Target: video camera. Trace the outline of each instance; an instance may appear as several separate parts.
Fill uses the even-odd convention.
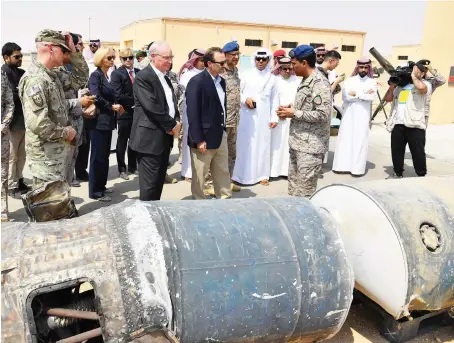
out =
[[[415,65],[423,72],[427,71],[425,65],[431,64],[429,60],[424,60],[424,64],[420,63],[416,63],[412,61],[409,61],[407,66],[400,67],[394,68],[375,48],[371,48],[369,51],[371,54],[378,62],[386,72],[390,75],[390,79],[388,81],[388,85],[395,84],[400,87],[403,87],[413,82],[411,76],[413,69]]]

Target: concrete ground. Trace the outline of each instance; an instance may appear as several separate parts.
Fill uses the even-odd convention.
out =
[[[392,165],[390,151],[390,136],[382,124],[384,119],[379,115],[374,121],[370,135],[370,140],[366,176],[355,178],[348,175],[335,174],[331,171],[336,137],[331,137],[328,161],[323,167],[324,177],[319,180],[318,188],[333,183],[353,183],[366,180],[382,180],[392,173]],[[428,171],[428,175],[454,175],[454,124],[439,126],[429,126],[427,133],[427,142],[426,147]],[[353,342],[387,342],[377,333],[380,322],[379,317],[366,307],[359,305],[354,305],[345,324],[340,333],[329,341],[346,343]],[[118,203],[128,198],[138,198],[138,178],[131,176],[129,181],[120,180],[117,170],[115,152],[110,155],[110,165],[108,187],[112,187],[114,192],[111,196],[113,200],[111,204]],[[256,185],[249,187],[243,187],[241,191],[233,194],[234,198],[263,197],[274,197],[287,196],[287,180],[282,179],[272,181],[269,186]],[[162,200],[171,200],[190,199],[190,184],[180,179],[180,165],[177,161],[169,170],[169,174],[178,179],[178,183],[164,186]],[[72,188],[72,194],[81,215],[110,204],[88,199],[88,185],[85,181],[80,188]],[[454,327],[445,327],[419,337],[411,342],[447,342],[454,343]],[[9,198],[10,217],[17,221],[28,221],[20,199]],[[405,177],[415,177],[410,152],[405,155]],[[178,153],[175,145],[172,155],[172,162],[176,161]],[[25,178],[30,177],[29,173],[25,170]]]

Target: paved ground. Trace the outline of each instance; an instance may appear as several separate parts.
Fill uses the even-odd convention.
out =
[[[384,119],[377,116],[371,131],[366,176],[359,178],[354,178],[348,175],[340,175],[332,173],[331,168],[336,138],[332,136],[328,161],[324,167],[324,178],[319,181],[319,187],[333,183],[353,183],[365,180],[382,180],[392,172],[392,166],[390,154],[390,137],[382,124]],[[430,126],[427,132],[427,160],[429,175],[441,175],[454,174],[454,125]],[[386,342],[378,333],[380,320],[372,311],[362,306],[353,306],[347,321],[341,332],[330,341],[342,343],[353,342]],[[125,181],[118,178],[115,154],[113,153],[110,158],[110,165],[108,187],[113,187],[113,203],[118,203],[128,198],[138,198],[138,178],[131,176],[129,181]],[[271,182],[268,187],[259,185],[248,187],[244,187],[241,192],[234,193],[234,197],[272,197],[287,196],[287,181],[282,179]],[[165,185],[163,195],[163,200],[190,199],[190,184],[179,179],[180,164],[176,162],[169,170],[170,174],[179,180],[177,184]],[[72,192],[81,215],[109,204],[88,200],[88,192],[87,183],[83,183],[81,188],[73,188]],[[454,343],[454,327],[445,327],[420,337],[412,342],[447,342]],[[20,200],[10,198],[9,202],[11,217],[18,221],[27,221],[26,215]],[[406,168],[404,175],[408,177],[415,176],[412,166],[411,156],[408,151],[405,162]],[[172,156],[172,161],[176,160],[178,150],[174,149]],[[26,170],[25,177],[29,176]]]

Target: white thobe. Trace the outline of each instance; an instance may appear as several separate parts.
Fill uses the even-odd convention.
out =
[[[90,76],[92,72],[98,68],[94,65],[94,54],[96,54],[92,52],[89,47],[88,47],[83,50],[83,56],[88,66],[89,70],[89,74]]]
[[[271,130],[271,168],[270,177],[288,176],[289,158],[289,131],[291,119],[287,118],[283,120],[279,120],[277,127]],[[301,82],[295,75],[291,75],[289,79],[284,79],[281,75],[277,76],[277,86],[279,106],[284,106],[293,105],[298,86]]]
[[[182,103],[183,121],[183,130],[182,153],[182,158],[181,173],[182,177],[188,178],[192,178],[191,157],[190,148],[187,142],[188,140],[188,125],[189,127],[187,115],[186,99],[184,99]],[[181,75],[179,83],[186,89],[189,82],[192,77],[203,71],[195,68],[191,68],[193,69],[188,70]]]
[[[377,93],[377,82],[372,78],[367,77],[362,78],[358,75],[346,79],[344,84],[342,93],[344,111],[337,139],[333,164],[333,171],[342,172],[349,172],[354,175],[361,175],[365,174],[368,149],[368,141],[372,108],[372,103]],[[353,91],[357,94],[354,97],[347,94]],[[370,89],[374,90],[372,94],[367,93]]]
[[[271,139],[271,130],[269,126],[270,122],[278,122],[279,118],[276,112],[278,105],[278,95],[276,83],[277,78],[267,70],[261,71],[255,68],[245,72],[241,80],[241,101],[240,116],[237,137],[237,148],[235,165],[233,173],[232,180],[246,185],[258,183],[262,180],[268,180],[270,176],[271,160],[270,161]],[[247,98],[252,98],[256,103],[256,108],[250,110],[245,103]]]

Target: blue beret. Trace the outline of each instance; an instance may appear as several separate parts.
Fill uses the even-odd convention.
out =
[[[293,49],[289,52],[289,56],[292,58],[297,58],[306,57],[314,53],[314,50],[312,46],[306,45],[301,45]]]
[[[223,48],[223,50],[226,54],[227,53],[235,51],[239,51],[239,46],[237,42],[233,41],[232,42],[226,43]]]

